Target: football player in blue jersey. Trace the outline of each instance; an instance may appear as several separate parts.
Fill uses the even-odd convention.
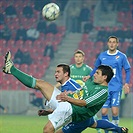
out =
[[[121,96],[122,90],[123,87],[125,94],[126,94],[130,92],[129,84],[130,80],[130,68],[131,68],[128,60],[126,55],[117,49],[117,48],[119,44],[119,39],[115,36],[110,36],[108,39],[107,46],[108,44],[108,50],[104,52],[101,53],[96,60],[93,71],[91,73],[89,76],[86,76],[82,79],[85,81],[91,77],[92,77],[98,67],[98,66],[102,64],[111,66],[113,68],[114,74],[113,78],[111,80],[108,85],[108,98],[104,105],[103,104],[102,111],[102,119],[104,119],[109,120],[108,115],[108,109],[111,108],[112,114],[112,122],[117,125],[119,124],[119,109]],[[124,85],[123,86],[122,72],[123,68],[124,68],[126,76]],[[108,133],[108,131],[105,131],[105,133]]]

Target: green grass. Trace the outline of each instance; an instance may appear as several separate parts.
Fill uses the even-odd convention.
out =
[[[0,133],[41,133],[43,132],[43,128],[47,121],[47,117],[32,116],[18,115],[1,115],[0,118]],[[129,133],[133,133],[133,120],[130,118],[121,118],[120,120],[120,124],[121,126],[125,126],[129,128]],[[82,132],[85,133],[97,133],[95,129],[91,129],[89,128]],[[102,133],[104,133],[103,130]]]

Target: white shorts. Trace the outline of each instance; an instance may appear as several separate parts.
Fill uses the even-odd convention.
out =
[[[60,94],[62,92],[56,88],[54,88],[54,91],[52,95],[51,100],[47,102],[47,105],[53,109],[54,109],[53,113],[49,115],[48,114],[48,119],[49,119],[54,127],[55,131],[56,130],[63,126],[64,125],[68,124],[68,123],[72,122],[72,107],[70,103],[68,102],[58,102],[58,100],[56,100],[56,96]]]
[[[50,101],[48,101],[46,102],[46,106],[54,110],[56,109],[59,103],[57,99],[56,101],[56,96],[60,94],[62,92],[60,90],[55,87],[52,95]]]

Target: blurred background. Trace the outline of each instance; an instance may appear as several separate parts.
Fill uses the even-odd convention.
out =
[[[16,67],[25,72],[34,76],[34,77],[43,79],[53,84],[54,85],[56,83],[54,77],[55,68],[58,63],[65,63],[69,64],[74,63],[73,54],[75,50],[80,49],[85,52],[85,63],[93,68],[94,63],[96,58],[100,52],[106,50],[106,46],[107,38],[111,35],[117,36],[120,40],[119,49],[126,54],[132,67],[133,65],[133,15],[133,4],[132,0],[0,0],[0,70],[0,105],[6,109],[0,109],[0,114],[35,114],[38,109],[44,108],[43,103],[44,99],[40,92],[31,90],[20,83],[15,78],[10,75],[6,75],[2,72],[2,68],[4,61],[4,56],[9,49],[12,53],[12,58],[14,62]],[[133,117],[133,104],[133,66],[130,71],[132,71],[130,84],[131,92],[123,99],[123,103],[121,105],[121,111],[120,113],[121,117]],[[41,13],[43,6],[50,2],[54,2],[58,4],[61,10],[60,15],[58,19],[52,22],[48,22],[43,18]],[[124,71],[122,76],[125,77]]]

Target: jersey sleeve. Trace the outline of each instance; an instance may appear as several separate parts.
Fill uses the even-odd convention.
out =
[[[125,80],[127,80],[124,82],[129,83],[130,81],[130,76],[131,72],[130,69],[131,67],[128,60],[126,55],[124,55],[123,64],[124,69],[126,74]]]
[[[87,107],[91,107],[105,102],[107,98],[108,94],[107,89],[103,89],[99,91],[99,89],[98,89],[92,93],[87,97],[85,99],[87,106]]]
[[[90,74],[91,78],[93,76],[97,69],[99,65],[101,65],[100,55],[99,55],[95,62],[94,67],[91,73]]]

